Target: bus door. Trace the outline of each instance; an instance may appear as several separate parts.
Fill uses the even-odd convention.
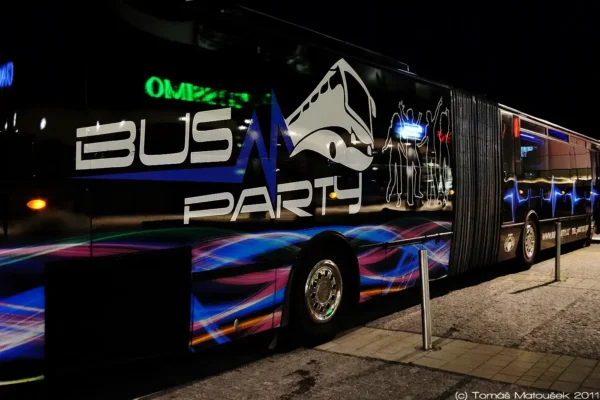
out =
[[[515,169],[516,154],[515,149],[518,149],[518,117],[513,118],[512,114],[502,112],[502,132],[503,154],[503,189],[502,191],[504,199],[503,203],[502,222],[507,223],[515,222],[514,209]],[[513,130],[513,123],[517,123],[517,129]]]

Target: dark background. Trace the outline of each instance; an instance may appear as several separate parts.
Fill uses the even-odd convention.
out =
[[[180,19],[182,6],[196,3],[213,9],[237,3],[379,52],[409,64],[411,71],[425,77],[485,95],[491,99],[590,136],[600,139],[600,130],[597,126],[596,107],[599,97],[598,56],[600,41],[598,18],[600,7],[592,2],[535,2],[512,4],[508,2],[478,2],[376,1],[358,2],[320,1],[316,2],[191,0],[109,0],[126,1],[165,19]],[[17,23],[12,10],[17,4],[28,20],[43,21],[43,25],[51,27],[54,17],[77,18],[75,8],[89,9],[94,1],[84,3],[68,3],[10,2],[4,8],[4,22]],[[81,29],[106,29],[91,25],[81,18]],[[4,34],[3,39],[14,45],[20,38]]]
[[[600,31],[600,6],[590,2],[522,3],[512,6],[507,2],[481,2],[477,3],[388,1],[384,2],[321,2],[302,5],[295,2],[257,2],[248,6],[390,56],[409,64],[411,71],[428,78],[486,95],[493,100],[590,136],[600,138],[597,117],[600,83],[599,73]]]

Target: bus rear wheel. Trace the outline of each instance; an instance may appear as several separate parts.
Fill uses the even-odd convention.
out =
[[[535,263],[535,261],[539,247],[538,238],[537,226],[534,220],[527,218],[522,233],[520,244],[520,251],[521,263],[523,268],[528,269]]]
[[[303,264],[294,280],[292,298],[292,324],[296,324],[301,332],[305,335],[304,339],[312,341],[319,341],[331,339],[343,326],[348,315],[348,311],[351,307],[353,287],[348,271],[348,266],[343,257],[337,257],[330,255],[323,254],[316,257],[312,257]]]

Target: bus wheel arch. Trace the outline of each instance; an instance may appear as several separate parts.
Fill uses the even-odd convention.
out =
[[[359,275],[358,260],[345,236],[336,231],[326,231],[313,236],[302,250],[294,263],[286,286],[281,327],[296,325],[311,332],[304,332],[317,339],[332,336],[350,310],[359,303]],[[321,324],[312,324],[307,321],[304,312],[308,312],[308,305],[305,306],[302,288],[315,270],[319,268],[335,271],[337,266],[342,275],[343,288],[340,313],[333,316],[332,320]]]

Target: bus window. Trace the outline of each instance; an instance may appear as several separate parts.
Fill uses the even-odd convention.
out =
[[[578,179],[583,179],[588,181],[592,179],[591,174],[591,160],[590,151],[583,147],[577,146],[573,146],[573,150],[574,162]]]
[[[573,211],[571,200],[572,197],[574,165],[572,161],[572,150],[568,143],[552,140],[548,140],[549,154],[549,172],[546,178],[551,179],[554,184],[554,188],[560,192],[555,208],[555,212],[554,217],[563,217],[572,215]]]
[[[549,143],[550,167],[550,170],[568,170],[576,167],[572,161],[572,149],[568,144],[552,140],[550,140]]]
[[[572,214],[578,214],[591,213],[591,203],[574,200],[578,198],[583,199],[588,196],[591,189],[591,182],[592,178],[591,173],[591,158],[589,152],[589,150],[584,147],[571,145],[571,151],[572,155],[571,160],[571,174],[574,184],[571,189],[575,192],[572,196],[574,202],[572,206]]]
[[[548,171],[548,148],[546,140],[542,138],[529,133],[521,132],[520,135],[521,140],[520,147],[520,154],[522,162],[522,168],[526,178],[535,178],[539,176],[542,171]]]
[[[521,119],[521,128],[524,129],[544,135],[546,134],[546,129],[542,126],[527,120]]]

